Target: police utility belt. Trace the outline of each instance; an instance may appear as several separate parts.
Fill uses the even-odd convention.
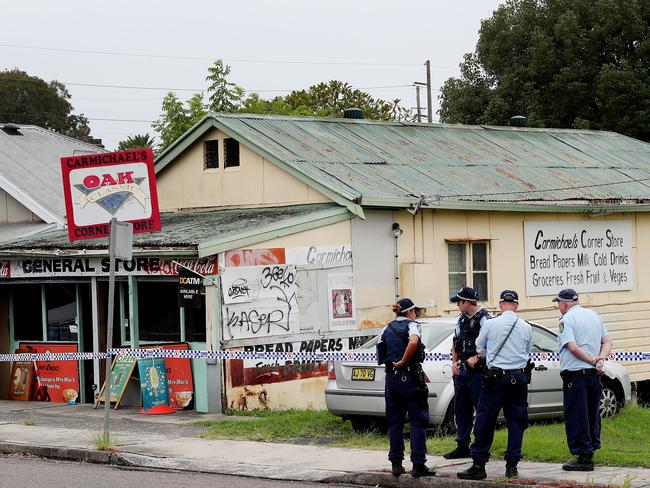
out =
[[[563,378],[569,378],[577,376],[584,376],[597,375],[599,371],[595,368],[585,368],[587,369],[573,370],[562,370],[559,375]]]
[[[389,362],[385,363],[386,369],[386,373],[396,373],[394,374],[403,373],[401,374],[410,373],[420,373],[421,369],[420,365],[410,365],[400,368],[395,368],[393,364]]]

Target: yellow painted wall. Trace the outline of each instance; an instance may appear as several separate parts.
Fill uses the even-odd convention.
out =
[[[344,221],[318,228],[289,235],[266,241],[253,245],[247,247],[248,249],[302,247],[314,245],[325,245],[350,244],[351,240],[350,220]]]
[[[231,206],[245,207],[286,205],[329,202],[328,198],[300,181],[240,143],[240,167],[224,168],[223,139],[228,136],[216,129],[211,129],[192,145],[156,176],[160,210],[167,211],[188,208]],[[203,143],[207,140],[219,140],[219,169],[204,169],[203,156]]]
[[[243,410],[263,409],[278,410],[297,409],[314,410],[326,410],[324,391],[327,383],[327,376],[258,385],[235,387],[228,385],[227,396],[228,408]]]
[[[4,191],[0,189],[0,224],[30,222],[40,222],[42,220],[34,214],[27,208]]]
[[[447,241],[456,239],[489,240],[489,298],[484,305],[493,310],[498,310],[498,295],[502,289],[515,289],[520,295],[520,313],[524,317],[556,330],[559,314],[550,296],[526,297],[524,257],[524,221],[567,221],[627,220],[632,222],[633,232],[632,248],[635,285],[631,291],[580,293],[582,304],[595,310],[602,316],[614,342],[614,349],[620,351],[650,351],[650,328],[647,324],[650,313],[650,247],[650,214],[644,213],[615,214],[604,217],[592,218],[585,214],[452,211],[426,209],[415,216],[403,211],[397,213],[397,220],[405,233],[398,239],[399,264],[405,279],[402,283],[402,294],[415,293],[427,310],[427,315],[435,316],[454,315],[458,313],[456,307],[449,303]],[[650,363],[627,364],[632,380],[650,379]],[[431,265],[432,273],[418,272],[428,268],[416,266],[416,272],[408,271],[412,263]],[[430,296],[434,304],[425,301]]]

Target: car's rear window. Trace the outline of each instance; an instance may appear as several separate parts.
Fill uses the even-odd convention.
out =
[[[444,323],[424,323],[422,326],[422,339],[426,350],[431,350],[435,348],[452,333],[455,326],[454,324]],[[364,344],[360,349],[368,349],[375,348],[379,338],[379,335]]]

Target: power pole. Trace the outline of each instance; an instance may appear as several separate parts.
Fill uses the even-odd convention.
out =
[[[417,122],[421,124],[421,110],[420,91],[420,87],[419,85],[415,85],[416,89],[416,95],[417,115]]]
[[[427,119],[428,123],[432,123],[432,97],[431,74],[431,64],[429,59],[425,62],[427,74]]]

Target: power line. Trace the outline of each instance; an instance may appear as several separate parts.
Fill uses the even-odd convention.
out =
[[[322,65],[366,66],[399,66],[403,67],[408,66],[415,66],[422,67],[423,63],[401,63],[367,62],[331,61],[295,60],[274,60],[252,59],[233,58],[180,56],[132,53],[124,52],[91,50],[69,49],[38,46],[32,46],[9,44],[2,43],[0,47],[58,52],[98,55],[134,57],[141,58],[152,58],[174,60],[213,61],[218,58],[228,62],[270,64]],[[452,70],[457,70],[457,67],[439,66],[432,65],[432,67],[439,69]]]
[[[101,88],[133,89],[138,90],[163,91],[186,91],[199,92],[206,91],[206,87],[202,88],[189,88],[167,87],[159,87],[128,85],[119,85],[92,83],[66,82],[60,82],[67,86],[77,86]],[[410,83],[402,85],[389,85],[381,86],[359,87],[352,87],[353,89],[364,90],[384,89],[407,88],[411,87]],[[262,93],[266,92],[273,93],[300,91],[308,88],[302,88],[300,89],[256,89],[244,90],[249,93]],[[43,80],[36,80],[20,78],[9,78],[13,81],[39,83]]]
[[[99,121],[122,122],[150,123],[156,122],[152,120],[132,119],[122,119],[108,118],[90,117],[86,117],[82,114],[77,116],[82,116],[86,119],[92,121]],[[14,116],[31,118],[32,119],[42,117],[42,115],[22,113],[10,113],[0,112],[0,116]]]

